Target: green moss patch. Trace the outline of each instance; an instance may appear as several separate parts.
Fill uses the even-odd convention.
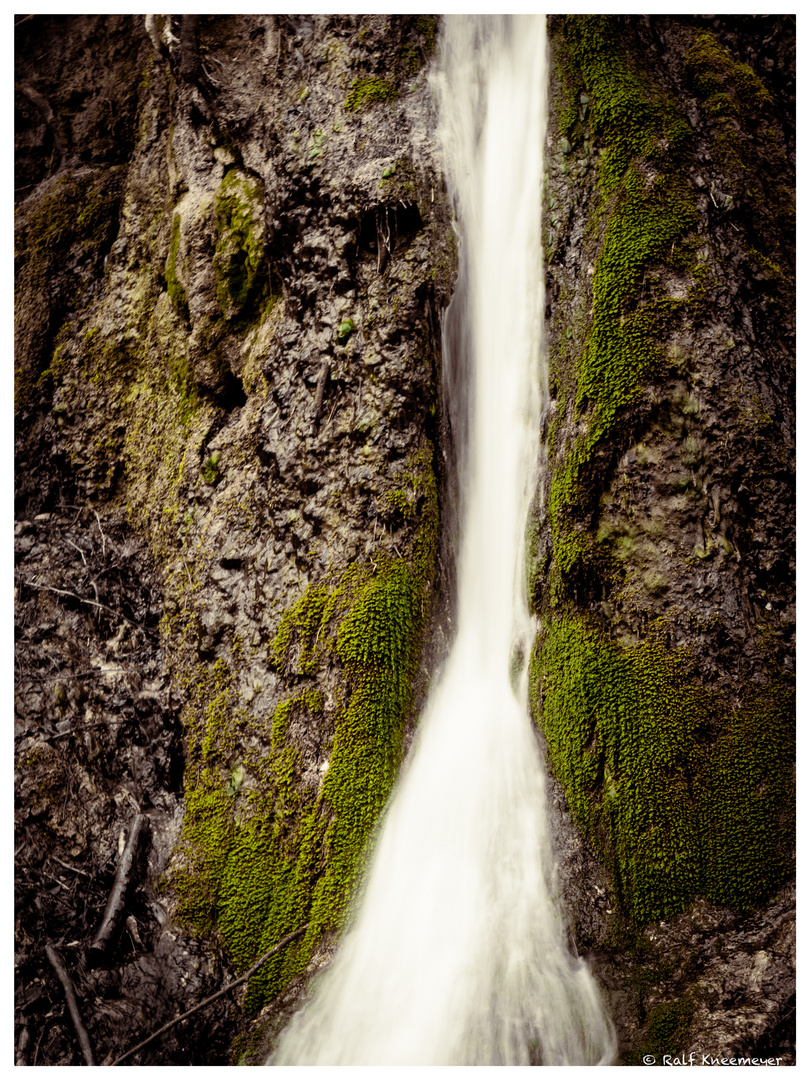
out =
[[[727,212],[738,206],[744,207],[746,229],[752,241],[752,261],[771,285],[788,318],[792,317],[795,302],[791,282],[795,255],[795,209],[794,172],[790,164],[770,93],[756,73],[746,64],[736,61],[709,31],[696,31],[693,44],[684,57],[684,72],[687,84],[697,99],[711,135],[711,159],[722,173],[723,191],[716,194],[715,200]],[[775,276],[763,272],[761,251],[768,251]]]
[[[323,710],[323,694],[312,685],[282,701],[269,721],[270,751],[242,751],[257,724],[240,705],[229,666],[219,660],[211,672],[201,666],[189,680],[190,703],[185,719],[191,733],[187,776],[182,868],[173,879],[182,899],[181,916],[205,934],[218,932],[233,962],[242,970],[280,937],[308,921],[311,927],[305,938],[268,964],[251,983],[249,1006],[258,1006],[275,996],[292,976],[301,972],[323,932],[339,927],[346,900],[362,866],[362,855],[396,776],[421,627],[419,587],[407,564],[397,560],[373,576],[353,566],[332,590],[316,585],[305,593],[283,620],[272,646],[273,659],[290,674],[315,672],[331,659],[342,664],[345,696],[336,716],[329,763],[319,791],[304,785],[302,753],[289,735],[293,721],[313,723]]]
[[[185,319],[189,317],[187,293],[177,273],[177,263],[180,241],[181,219],[180,214],[175,214],[173,218],[169,258],[167,262],[166,273],[167,290],[175,311]]]
[[[99,273],[117,232],[124,174],[124,167],[114,167],[66,176],[55,182],[29,213],[20,215],[15,228],[15,292],[20,299],[15,316],[16,394],[18,406],[26,401],[47,363],[53,341],[66,312],[71,306],[80,307],[84,288],[88,290]]]
[[[354,79],[344,104],[344,108],[351,112],[356,112],[367,108],[373,104],[392,100],[399,96],[396,84],[393,80],[377,76],[366,76]]]
[[[569,146],[582,137],[581,125],[589,116],[590,136],[604,146],[597,165],[602,205],[595,210],[594,231],[602,239],[594,266],[592,319],[588,328],[581,327],[577,342],[552,358],[552,377],[562,397],[559,416],[569,410],[588,421],[552,478],[549,511],[555,545],[552,591],[559,600],[567,593],[567,579],[574,579],[593,554],[587,527],[601,485],[600,475],[609,460],[603,449],[640,400],[644,386],[657,374],[662,358],[661,343],[678,302],[643,291],[645,269],[672,252],[699,220],[685,170],[692,133],[679,105],[637,71],[624,49],[609,16],[568,17],[557,23],[552,41],[566,100],[558,103],[560,130]]]
[[[234,684],[242,649],[237,642],[233,665],[219,659],[211,669],[199,664],[184,673],[189,702],[183,718],[189,733],[184,830],[179,861],[172,880],[181,899],[180,917],[204,934],[218,933],[233,963],[242,971],[285,934],[309,921],[308,934],[273,959],[250,981],[248,1008],[259,1009],[305,968],[323,933],[340,928],[348,900],[360,877],[374,828],[396,778],[417,669],[427,598],[435,561],[438,510],[430,457],[415,455],[410,482],[420,481],[420,526],[407,559],[375,555],[375,567],[350,565],[336,581],[313,583],[281,617],[267,660],[290,690],[270,716],[257,721],[243,706]],[[321,725],[334,723],[328,762],[319,783],[299,733],[315,724]],[[326,713],[321,688],[328,677],[335,697]]]
[[[674,915],[699,895],[715,903],[745,910],[764,898],[791,873],[794,831],[792,779],[793,745],[793,688],[785,677],[775,677],[769,689],[747,692],[739,706],[720,698],[688,679],[685,660],[672,653],[655,633],[639,647],[622,650],[582,617],[555,620],[537,644],[530,669],[536,706],[542,706],[542,723],[554,772],[563,783],[575,820],[613,874],[618,895],[633,920],[640,924]]]

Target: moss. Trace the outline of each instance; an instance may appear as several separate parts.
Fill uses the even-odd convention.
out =
[[[173,216],[170,248],[170,252],[166,268],[166,280],[167,288],[174,310],[187,321],[189,317],[187,292],[177,275],[177,260],[180,242],[181,218],[179,214]]]
[[[610,16],[585,16],[556,21],[552,41],[564,89],[564,101],[558,102],[560,130],[577,142],[584,119],[580,98],[587,101],[591,138],[598,139],[605,148],[598,161],[601,204],[594,210],[594,231],[602,236],[593,279],[593,301],[590,324],[581,328],[570,346],[552,356],[551,380],[562,391],[564,407],[586,421],[552,478],[548,507],[555,551],[551,588],[556,601],[562,600],[595,554],[587,527],[601,486],[600,473],[611,460],[605,449],[641,399],[644,387],[663,367],[662,339],[680,303],[662,296],[643,297],[644,270],[666,255],[687,236],[699,219],[685,172],[692,133],[679,105],[638,72],[623,48]],[[550,435],[550,451],[554,455],[555,426]]]
[[[323,934],[342,925],[347,901],[361,873],[372,832],[396,776],[411,699],[436,552],[438,510],[431,456],[415,454],[405,478],[420,506],[420,525],[406,559],[377,554],[374,568],[352,564],[336,580],[313,583],[282,616],[268,653],[270,662],[290,691],[263,724],[252,719],[242,707],[233,681],[242,648],[236,643],[233,664],[218,660],[211,670],[198,665],[186,673],[189,702],[184,718],[189,734],[183,857],[173,880],[181,899],[181,917],[204,934],[218,931],[233,962],[242,970],[281,937],[309,921],[308,934],[270,961],[251,982],[246,1003],[254,1010],[273,998],[307,963]],[[329,718],[335,722],[328,765],[319,788],[307,783],[296,731]],[[329,671],[340,672],[327,718],[323,691],[314,683]],[[243,769],[238,786],[232,779]]]
[[[747,64],[735,62],[724,47],[710,31],[696,31],[693,44],[684,58],[684,70],[689,84],[700,101],[715,115],[725,114],[740,117],[751,107],[757,108],[772,102],[771,95],[761,80]]]
[[[312,160],[322,157],[325,152],[328,136],[323,134],[320,130],[315,130],[311,136],[308,145],[308,158]]]
[[[560,134],[570,147],[598,145],[598,192],[585,245],[594,267],[592,295],[552,337],[551,382],[557,393],[557,411],[549,435],[549,456],[554,465],[547,502],[554,550],[549,583],[540,600],[543,630],[529,663],[534,705],[547,737],[552,767],[564,786],[577,823],[612,873],[621,904],[636,924],[667,917],[687,907],[696,895],[744,911],[763,899],[792,872],[792,686],[781,670],[764,690],[746,689],[740,703],[689,680],[686,654],[669,650],[663,626],[643,644],[620,647],[599,630],[595,616],[578,614],[584,590],[594,607],[634,565],[647,598],[666,594],[669,583],[647,554],[657,524],[651,520],[617,532],[604,522],[595,536],[600,498],[623,446],[630,446],[651,406],[648,387],[679,363],[665,347],[680,319],[699,321],[709,315],[715,286],[698,233],[700,219],[687,174],[692,166],[691,135],[677,102],[637,68],[627,48],[628,36],[614,19],[588,16],[552,19],[552,50],[560,79],[554,98]],[[711,159],[754,191],[755,113],[770,107],[765,89],[745,66],[736,64],[710,35],[698,33],[686,60],[686,74],[716,136]],[[772,268],[754,253],[749,256],[775,297],[788,298],[782,224],[754,205],[755,229]],[[682,426],[697,406],[686,396],[668,414],[681,433],[683,469],[703,469],[708,448]],[[664,296],[657,268],[661,263],[693,278],[685,301]],[[694,558],[723,557],[716,543],[695,550]],[[692,491],[694,480],[685,470],[682,486]],[[718,213],[732,212],[724,199]]]
[[[351,112],[356,112],[367,108],[375,103],[389,101],[398,97],[398,88],[393,80],[375,76],[365,76],[354,79],[344,104],[344,108]]]
[[[263,261],[263,194],[260,182],[235,169],[231,169],[226,174],[217,192],[216,199],[217,239],[214,260],[217,299],[227,320],[241,314],[258,284]]]
[[[283,614],[280,624],[269,650],[271,661],[277,669],[286,664],[287,669],[302,675],[314,674],[317,664],[314,648],[316,634],[320,627],[324,608],[329,596],[328,587],[321,585],[315,585],[306,591],[297,602]],[[294,659],[290,659],[292,646],[297,646]]]
[[[794,172],[788,159],[771,95],[761,80],[747,64],[737,62],[709,31],[694,31],[694,41],[684,58],[684,75],[704,114],[707,128],[711,136],[711,160],[722,176],[723,191],[716,193],[715,202],[727,212],[739,205],[743,207],[747,233],[756,248],[769,253],[772,264],[778,264],[778,274],[787,278],[776,293],[788,319],[793,313],[793,267],[795,255],[795,192],[789,185]]]
[[[554,772],[563,784],[576,822],[613,873],[616,890],[627,913],[639,924],[675,915],[699,895],[720,905],[746,911],[791,874],[793,845],[792,788],[793,733],[792,718],[793,688],[784,676],[775,676],[769,689],[748,692],[739,708],[687,679],[684,659],[668,650],[662,630],[640,646],[622,650],[584,617],[559,618],[547,628],[532,660],[531,677],[535,708],[542,711],[542,723]]]
[[[15,316],[15,336],[17,361],[15,391],[18,406],[26,401],[42,372],[65,311],[81,309],[83,293],[101,272],[104,259],[117,233],[124,167],[117,166],[76,175],[68,175],[55,182],[30,212],[19,216],[15,229],[15,295],[26,298],[25,303],[18,304]]]
[[[664,1055],[684,1057],[684,1049],[688,1044],[689,1027],[697,1009],[697,1002],[693,996],[688,995],[683,998],[660,1004],[651,1009],[645,1019],[642,1039],[639,1047],[620,1063],[635,1066],[646,1064],[645,1059],[651,1056],[660,1063]],[[688,1053],[683,1062],[688,1065]]]
[[[22,237],[24,244],[16,253],[21,259],[42,264],[61,256],[77,241],[84,249],[93,251],[111,240],[113,227],[117,222],[122,174],[120,166],[103,171],[62,178],[53,186],[53,190],[38,203],[36,209],[26,221]],[[40,264],[38,271],[44,273],[47,267]]]
[[[680,106],[640,72],[625,52],[614,19],[609,16],[574,16],[566,18],[558,29],[562,31],[562,48],[555,54],[567,93],[559,124],[561,134],[578,142],[574,129],[580,117],[588,117],[594,137],[602,136],[604,148],[598,163],[600,183],[604,193],[611,194],[622,182],[633,161],[643,158],[652,163],[663,164],[675,153],[682,151],[690,138],[690,128]]]
[[[439,17],[435,15],[423,15],[415,16],[415,25],[418,33],[422,36],[426,51],[430,56],[434,52],[439,23]]]
[[[205,460],[201,469],[201,474],[205,482],[210,485],[214,485],[219,481],[220,477],[219,467],[220,455],[219,451],[215,451],[212,455]]]

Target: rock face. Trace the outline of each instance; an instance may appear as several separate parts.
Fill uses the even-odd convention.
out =
[[[152,587],[150,685],[163,688],[151,707],[184,743],[163,746],[175,769],[161,796],[131,761],[115,759],[126,780],[108,777],[108,802],[117,782],[131,791],[136,808],[167,814],[175,833],[152,826],[163,854],[142,887],[181,926],[208,937],[239,972],[290,931],[308,923],[308,931],[251,979],[244,1004],[249,1013],[277,996],[339,924],[364,846],[393,781],[422,686],[424,632],[437,613],[440,319],[455,271],[455,244],[433,136],[434,120],[425,67],[435,42],[435,18],[155,17],[150,21],[88,17],[35,18],[19,27],[22,142],[18,215],[17,508],[21,523],[20,601],[38,635],[24,637],[26,680],[19,706],[19,793],[26,858],[43,868],[45,822],[25,810],[35,788],[53,786],[51,833],[62,861],[75,832],[69,793],[52,778],[53,738],[79,764],[90,754],[77,733],[96,706],[95,738],[106,753],[122,736],[106,702],[51,699],[69,660],[50,639],[67,634],[62,606],[97,614],[108,639],[132,610],[98,580],[120,555],[120,529],[149,542],[134,578]],[[96,844],[116,839],[110,811],[83,824],[82,873],[101,873]],[[121,643],[94,641],[85,668],[114,664]],[[172,1061],[216,1060],[217,1046],[201,1039]],[[111,145],[98,138],[107,110],[120,114],[121,136]],[[140,1031],[167,1018],[146,990]],[[112,535],[104,557],[84,540],[97,525]],[[127,1045],[91,1023],[93,1034],[115,1054]],[[139,938],[165,936],[146,914]],[[54,567],[53,547],[69,545],[71,556]],[[43,547],[35,518],[52,514]],[[165,1046],[145,1061],[167,1061]],[[194,979],[181,997],[200,996]]]
[[[249,966],[288,932],[307,928],[247,983],[132,1059],[145,1065],[259,1061],[308,973],[325,960],[447,634],[453,575],[441,553],[454,524],[441,367],[441,318],[452,291],[457,259],[427,72],[439,24],[434,16],[181,16],[28,16],[16,26],[16,670],[18,1056],[29,1063],[78,1063],[80,1054],[43,943],[61,947],[98,1060],[108,1061]],[[750,20],[553,18],[546,225],[551,403],[547,419],[548,461],[528,535],[532,600],[542,625],[532,658],[532,703],[553,772],[551,810],[572,934],[609,993],[626,1061],[647,1053],[790,1053],[791,971],[793,552],[793,143],[790,21],[778,15]],[[102,965],[90,968],[86,947],[100,922],[122,845],[138,811],[151,820],[118,940]]]

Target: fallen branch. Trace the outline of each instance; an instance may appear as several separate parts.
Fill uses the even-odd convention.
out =
[[[94,1066],[95,1064],[89,1037],[81,1018],[72,981],[56,950],[50,944],[45,947],[46,956],[63,987],[69,1010],[85,1062],[89,1066]]]
[[[229,992],[249,980],[263,965],[268,959],[308,929],[309,924],[305,924],[285,937],[275,946],[267,952],[243,975],[160,1028],[146,1039],[129,1050],[112,1062],[113,1067],[119,1065],[125,1060],[148,1045],[170,1029]]]
[[[100,926],[88,950],[95,962],[100,962],[116,932],[124,910],[127,891],[138,845],[144,826],[148,827],[148,817],[143,814],[137,814],[132,823],[128,840],[120,859],[117,871]]]

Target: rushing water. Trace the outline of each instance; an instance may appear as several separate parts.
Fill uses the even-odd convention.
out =
[[[536,473],[542,389],[540,342],[544,304],[540,223],[545,115],[546,45],[543,17],[447,18],[437,83],[450,185],[460,223],[462,269],[444,337],[452,412],[462,433],[462,503],[457,639],[420,723],[419,735],[385,817],[358,915],[310,1003],[295,1017],[282,1038],[275,1064],[610,1064],[616,1047],[613,1031],[587,966],[569,952],[553,893],[542,762],[526,707],[526,657],[533,628],[525,603],[522,557],[525,518]]]

